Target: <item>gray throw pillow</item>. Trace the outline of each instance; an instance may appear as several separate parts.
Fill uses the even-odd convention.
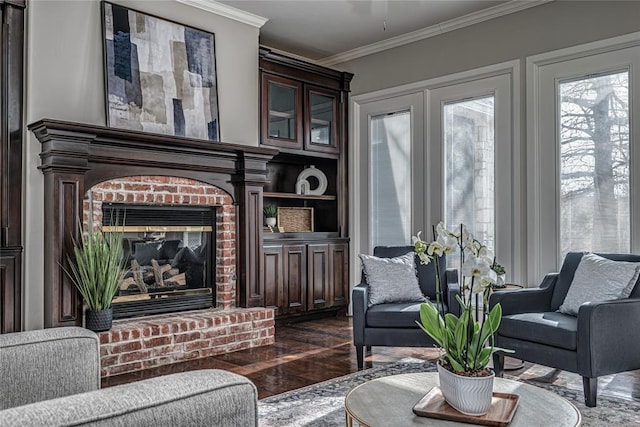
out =
[[[589,252],[583,256],[577,268],[572,282],[563,303],[558,309],[562,313],[577,316],[579,308],[584,302],[596,302],[628,298],[631,293],[640,274],[640,263],[610,260]]]
[[[368,292],[369,296],[369,305],[396,302],[422,302],[426,300],[419,286],[416,275],[415,262],[415,255],[412,251],[407,254],[393,258],[380,258],[368,255],[360,255],[366,279],[369,286]]]

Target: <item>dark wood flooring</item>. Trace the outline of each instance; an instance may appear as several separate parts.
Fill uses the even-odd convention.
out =
[[[102,384],[106,387],[172,373],[209,368],[222,369],[244,375],[254,382],[258,390],[260,399],[284,392],[341,376],[357,371],[355,349],[352,343],[351,320],[345,316],[284,325],[276,327],[276,344],[269,346],[250,349],[213,357],[191,361],[103,379]],[[534,379],[582,391],[582,382],[578,375],[539,365],[525,363],[523,368],[507,373],[520,378]],[[366,355],[365,368],[383,365],[408,357],[435,360],[438,354],[436,349],[375,347],[371,354]],[[640,399],[640,370],[599,378],[600,392],[627,398]]]

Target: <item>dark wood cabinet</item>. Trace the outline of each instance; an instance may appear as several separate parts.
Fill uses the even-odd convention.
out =
[[[330,283],[329,290],[330,302],[332,306],[344,305],[348,304],[349,286],[349,257],[348,244],[342,243],[329,245],[329,261]]]
[[[263,248],[263,271],[264,277],[262,278],[265,289],[264,297],[266,307],[274,309],[276,315],[281,315],[285,313],[284,300],[284,270],[283,249],[283,245],[265,245]]]
[[[291,314],[304,313],[306,309],[306,304],[307,298],[306,294],[307,284],[307,265],[306,261],[307,253],[307,247],[303,244],[288,244],[283,246],[284,252],[284,278],[285,314]]]
[[[267,308],[273,308],[278,316],[301,313],[306,312],[307,266],[307,249],[305,244],[264,245],[264,264],[265,304]]]
[[[329,153],[337,153],[340,151],[339,136],[339,129],[340,123],[338,119],[339,91],[312,86],[305,86],[304,109],[304,128],[305,132],[304,145],[304,150],[311,151]]]
[[[24,127],[23,120],[23,83],[25,0],[0,0],[0,19],[2,26],[0,33],[0,45],[2,53],[0,57],[0,333],[16,332],[22,330],[22,230],[22,159]]]
[[[303,145],[303,114],[302,110],[303,98],[303,90],[301,82],[265,73],[261,78],[261,91],[263,95],[261,99],[261,109],[264,113],[264,118],[261,122],[262,144],[281,148],[302,149]]]
[[[279,153],[267,164],[268,182],[264,187],[263,204],[307,213],[312,216],[309,227],[300,229],[279,218],[276,233],[266,228],[263,234],[264,262],[262,279],[269,306],[276,308],[276,315],[280,317],[304,316],[344,309],[348,304],[349,245],[348,208],[348,169],[347,164],[348,142],[348,93],[352,74],[322,67],[272,52],[268,49],[260,48],[261,111],[261,146],[278,147]],[[321,181],[310,172],[309,168],[314,168],[326,176],[326,188],[322,194],[314,194]],[[297,184],[300,174],[309,175],[308,189]]]
[[[308,306],[308,310],[328,308],[331,304],[329,292],[330,288],[329,263],[329,245],[322,243],[308,244]]]

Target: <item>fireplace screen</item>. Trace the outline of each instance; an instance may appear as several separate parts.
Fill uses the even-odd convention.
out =
[[[215,212],[213,207],[147,206],[110,204],[103,206],[103,231],[123,231],[123,254],[126,269],[125,278],[121,283],[119,292],[113,302],[114,318],[118,318],[211,307],[215,298],[214,291],[215,278],[212,273],[215,260],[212,256],[215,251]]]

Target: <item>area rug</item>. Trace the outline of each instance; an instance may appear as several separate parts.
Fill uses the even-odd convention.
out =
[[[418,359],[407,358],[394,363],[358,372],[303,388],[270,397],[259,401],[259,425],[263,427],[294,427],[307,426],[312,427],[345,426],[344,399],[349,390],[367,381],[377,378],[391,375],[416,372],[436,372],[435,364]],[[598,407],[588,409],[584,404],[582,391],[531,380],[524,380],[524,382],[547,389],[571,401],[579,410],[582,415],[582,426],[640,426],[640,401],[633,399],[627,399],[602,393],[598,397]],[[515,379],[506,375],[506,378]]]

